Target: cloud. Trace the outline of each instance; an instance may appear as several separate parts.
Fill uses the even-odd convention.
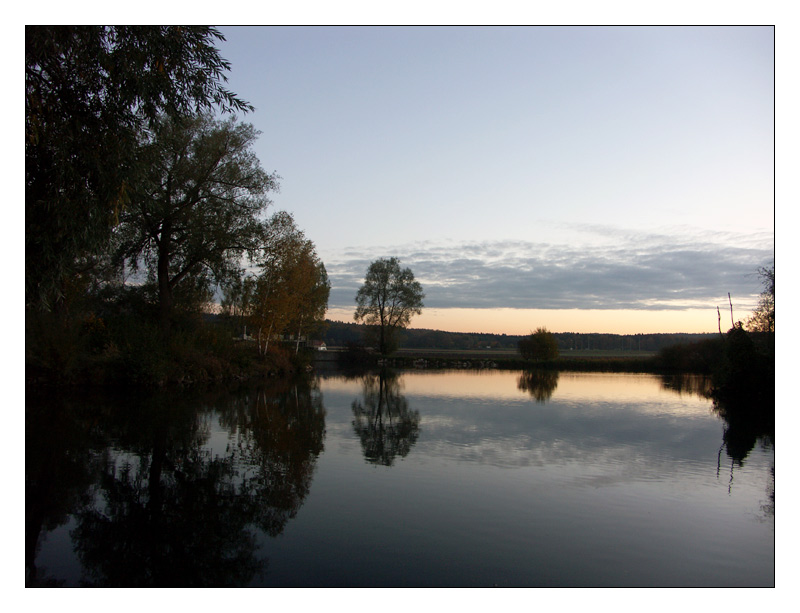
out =
[[[395,246],[377,254],[374,248],[350,249],[325,263],[332,283],[330,307],[351,307],[369,264],[379,257],[397,256],[403,265],[410,267],[426,293],[425,306],[431,308],[610,309],[680,310],[715,305],[730,292],[736,301],[754,304],[761,287],[755,270],[773,259],[772,236],[748,236],[725,234],[645,234],[594,226],[572,228],[588,234],[588,239],[557,243],[514,241],[459,242],[446,240]]]

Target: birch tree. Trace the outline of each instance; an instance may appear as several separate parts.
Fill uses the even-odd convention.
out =
[[[297,334],[295,352],[299,350],[300,337],[324,320],[330,288],[325,267],[317,256],[314,244],[297,227],[291,214],[279,211],[264,226],[264,243],[258,263],[260,271],[257,277],[251,316],[258,335],[259,350],[263,355],[268,351],[270,339],[278,335]]]

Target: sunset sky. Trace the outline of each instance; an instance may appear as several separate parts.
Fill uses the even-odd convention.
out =
[[[265,169],[282,175],[281,192],[273,195],[273,210],[288,210],[315,245],[333,283],[328,318],[352,322],[354,296],[372,259],[395,256],[414,271],[426,293],[424,314],[411,322],[413,327],[520,334],[543,325],[556,332],[715,332],[719,306],[724,330],[730,326],[729,291],[737,320],[749,315],[762,288],[756,270],[774,258],[774,29],[765,27],[223,27],[222,55],[232,63],[228,87],[257,108],[244,118],[262,132],[255,150]]]

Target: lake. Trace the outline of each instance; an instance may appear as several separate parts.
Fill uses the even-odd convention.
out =
[[[367,586],[408,587],[775,586],[774,435],[740,420],[724,419],[704,395],[708,381],[695,377],[668,379],[653,375],[462,370],[394,372],[347,376],[336,373],[232,391],[171,390],[148,394],[125,392],[71,398],[61,393],[26,395],[26,586]]]

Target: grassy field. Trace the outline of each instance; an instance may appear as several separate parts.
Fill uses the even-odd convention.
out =
[[[534,367],[559,370],[633,372],[653,372],[657,369],[656,352],[612,350],[575,350],[562,353],[558,359],[543,363],[535,364],[522,359],[517,351],[510,349],[457,350],[433,349],[413,349],[405,348],[398,351],[381,363],[387,366],[401,368],[485,368],[522,369]],[[346,355],[345,351],[332,346],[327,352],[317,352],[315,363],[337,362],[339,357]],[[362,364],[378,363],[378,356],[361,356]]]
[[[401,349],[395,355],[405,357],[428,357],[474,359],[480,359],[489,360],[499,358],[515,358],[520,357],[518,351],[511,349],[454,350],[440,349]],[[655,356],[657,352],[623,350],[572,350],[559,353],[559,359],[578,359],[597,358],[601,359],[616,358],[649,358]]]

